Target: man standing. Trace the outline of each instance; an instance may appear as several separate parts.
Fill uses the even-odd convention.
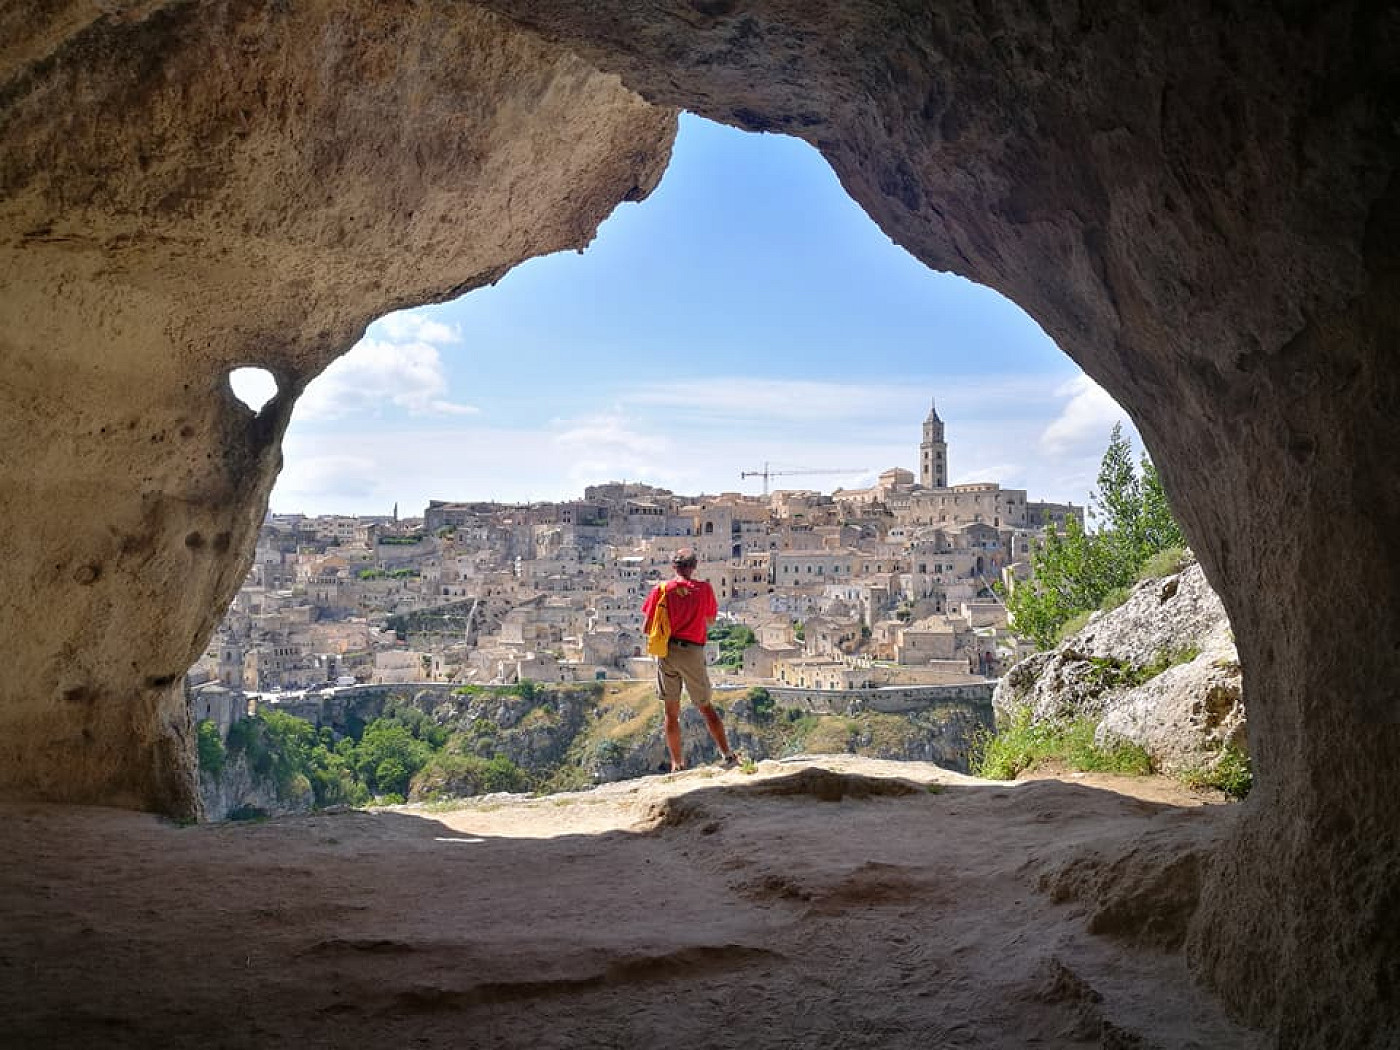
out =
[[[650,633],[654,616],[663,594],[671,628],[667,655],[657,657],[657,689],[665,710],[665,735],[673,773],[682,770],[684,766],[679,716],[682,685],[704,718],[710,734],[719,748],[725,767],[732,767],[739,761],[730,748],[721,718],[711,703],[711,685],[705,663],[705,647],[708,625],[717,618],[718,608],[713,589],[707,581],[692,579],[698,560],[692,548],[680,548],[671,558],[675,577],[654,587],[641,607],[645,617],[644,632]]]

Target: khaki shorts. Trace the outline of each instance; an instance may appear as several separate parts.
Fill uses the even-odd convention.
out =
[[[658,657],[656,663],[656,682],[658,695],[662,701],[668,704],[676,704],[680,702],[683,684],[691,701],[695,706],[703,708],[711,706],[712,689],[705,662],[705,647],[701,645],[679,645],[672,639],[667,657]]]

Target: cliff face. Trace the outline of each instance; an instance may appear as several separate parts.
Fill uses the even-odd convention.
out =
[[[1225,747],[1247,752],[1241,671],[1230,625],[1221,601],[1209,585],[1199,565],[1192,564],[1177,574],[1139,584],[1122,606],[1096,615],[1083,629],[1049,652],[1034,655],[1011,669],[998,686],[992,702],[1000,717],[1028,707],[1036,720],[1092,717],[1097,723],[1096,737],[1125,739],[1143,747],[1162,771],[1172,773],[1211,769],[1220,759]]]
[[[280,784],[269,774],[256,772],[245,753],[232,754],[217,774],[201,770],[199,776],[200,795],[206,816],[212,820],[221,820],[309,813],[314,809],[314,797],[309,783]]]

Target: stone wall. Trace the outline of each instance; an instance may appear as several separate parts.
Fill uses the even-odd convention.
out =
[[[764,686],[780,708],[796,708],[820,714],[846,714],[864,710],[892,714],[903,714],[946,705],[961,705],[985,714],[987,725],[991,724],[991,704],[995,682],[982,683],[841,690],[810,690],[771,686]]]

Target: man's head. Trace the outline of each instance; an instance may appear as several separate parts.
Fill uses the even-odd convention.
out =
[[[698,559],[693,549],[686,547],[677,550],[672,556],[672,566],[676,573],[689,580],[697,565]]]

